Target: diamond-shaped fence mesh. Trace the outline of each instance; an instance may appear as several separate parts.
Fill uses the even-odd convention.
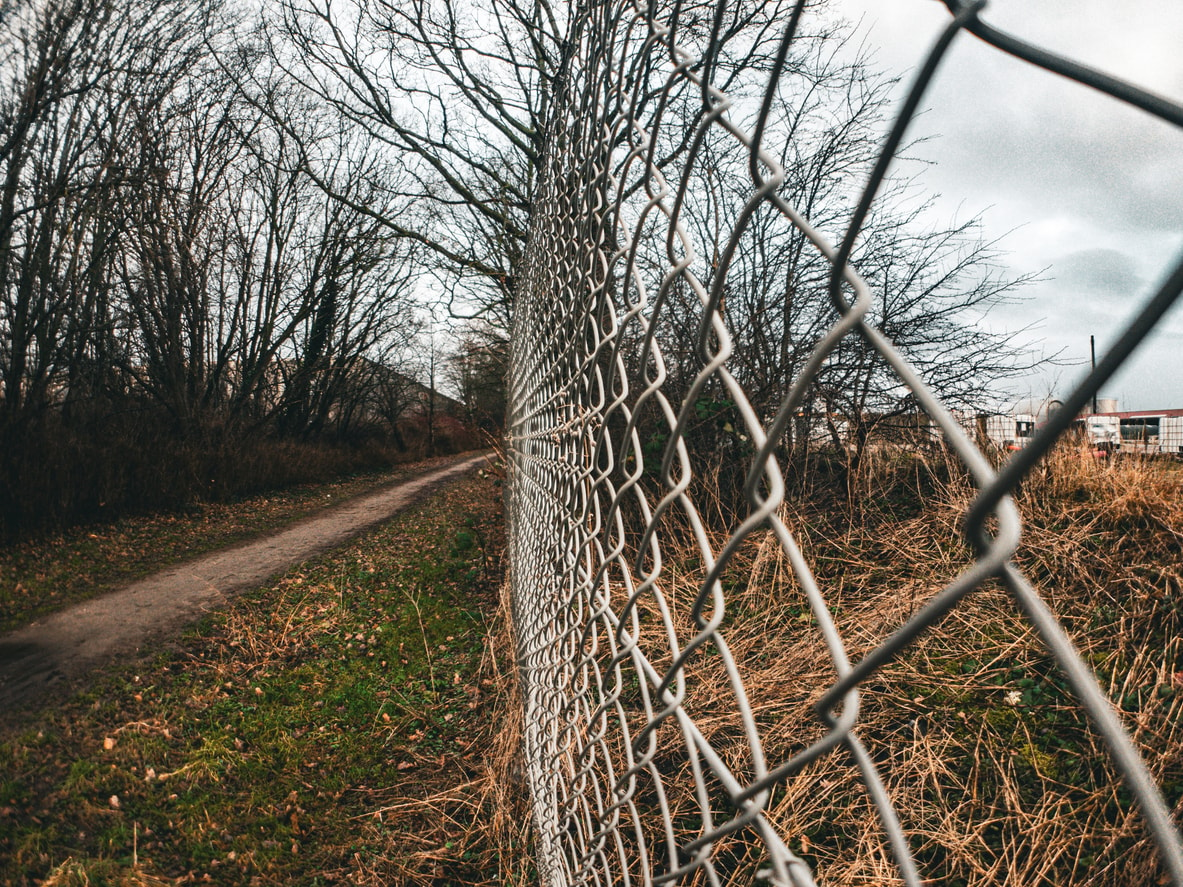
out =
[[[997,467],[965,430],[919,359],[886,329],[858,262],[866,221],[928,83],[953,40],[977,39],[1181,127],[1183,108],[1000,33],[979,19],[980,5],[948,0],[949,27],[930,50],[833,243],[812,226],[809,194],[786,185],[786,165],[811,159],[786,110],[807,87],[799,57],[804,3],[761,35],[769,51],[737,70],[723,44],[744,13],[725,0],[714,7],[591,0],[571,10],[515,312],[509,437],[512,594],[526,712],[525,758],[544,884],[921,883],[951,878],[950,843],[982,847],[979,883],[1057,883],[1102,878],[1104,848],[1030,846],[1045,839],[1004,823],[1037,802],[1007,794],[985,757],[946,761],[954,791],[914,763],[936,734],[973,730],[964,710],[948,724],[925,719],[937,706],[919,684],[910,710],[885,713],[881,690],[897,681],[896,664],[930,656],[941,633],[985,620],[979,608],[1009,608],[1061,695],[1057,710],[1076,710],[1094,743],[1062,750],[1097,771],[1081,786],[1041,762],[1038,741],[1011,722],[1015,760],[1027,760],[1045,795],[1055,782],[1067,809],[1106,782],[1117,784],[1108,813],[1128,851],[1150,859],[1147,878],[1183,886],[1183,850],[1152,761],[1153,738],[1137,743],[1046,600],[1047,576],[1035,587],[1012,561],[1024,537],[1013,494],[1183,290],[1183,266],[1173,268],[1110,351],[1027,445]],[[957,542],[927,552],[941,581],[847,614],[850,597],[818,578],[817,546],[787,506],[786,481],[811,438],[842,436],[819,401],[825,391],[850,391],[872,372],[891,381],[882,389],[914,406],[914,447],[952,454],[969,491]],[[769,279],[793,300],[773,313],[732,306]],[[762,375],[747,352],[760,335],[779,357]],[[917,555],[850,549],[853,561]],[[1031,729],[1054,734],[1060,722],[1050,716]]]

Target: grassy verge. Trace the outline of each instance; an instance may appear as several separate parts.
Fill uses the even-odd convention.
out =
[[[47,613],[97,595],[187,559],[277,529],[371,489],[417,474],[454,457],[443,458],[403,465],[391,471],[356,474],[331,483],[306,484],[229,503],[211,503],[182,512],[128,518],[109,524],[86,526],[0,548],[0,633],[13,630]]]
[[[520,802],[507,788],[517,745],[504,727],[516,711],[501,600],[503,546],[499,490],[490,477],[475,477],[447,490],[341,551],[311,562],[200,625],[184,641],[185,652],[127,669],[61,710],[0,732],[0,885],[208,883],[222,884],[514,884],[530,880]]]

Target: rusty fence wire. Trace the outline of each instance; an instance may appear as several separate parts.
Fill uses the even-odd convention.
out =
[[[975,39],[1183,127],[1183,108],[994,29],[977,3],[946,0],[950,22],[921,65],[846,215],[839,242],[828,241],[784,187],[792,131],[784,124],[810,11],[802,1],[736,52],[723,43],[744,11],[726,0],[714,6],[590,0],[571,6],[529,243],[520,275],[512,347],[509,439],[512,594],[525,704],[525,756],[541,879],[545,884],[814,883],[807,842],[787,825],[784,810],[835,790],[819,768],[835,760],[853,776],[866,818],[876,822],[877,846],[848,846],[817,823],[813,834],[879,861],[859,883],[927,884],[942,864],[909,829],[915,811],[896,806],[893,764],[864,735],[862,713],[884,672],[957,614],[970,618],[984,588],[1008,594],[1101,742],[1096,747],[1123,783],[1121,816],[1138,820],[1137,852],[1154,856],[1158,881],[1183,887],[1183,847],[1164,796],[1130,733],[1043,596],[1011,561],[1023,535],[1013,493],[1183,291],[1183,264],[1171,269],[1111,349],[1028,445],[999,466],[985,456],[925,375],[877,322],[874,296],[852,256],[926,88],[953,41]],[[785,506],[787,463],[825,375],[844,348],[869,353],[958,460],[975,491],[962,528],[966,555],[942,587],[929,590],[870,643],[846,630]],[[748,340],[728,302],[738,286],[754,286],[752,233],[769,221],[809,260],[794,264],[807,279],[780,281],[818,322],[797,338],[774,399],[755,400],[748,374],[734,369]],[[746,545],[784,565],[783,583],[801,602],[798,622],[770,625],[749,595],[733,606],[734,570]],[[752,698],[750,675],[761,669],[761,639],[788,632],[811,632],[817,640],[799,683]],[[737,473],[738,502],[716,502],[721,467]],[[992,872],[995,883],[1009,882],[1005,866]],[[1072,872],[1088,872],[1089,860],[1076,859]]]

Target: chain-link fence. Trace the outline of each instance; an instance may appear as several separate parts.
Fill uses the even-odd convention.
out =
[[[510,457],[513,602],[526,710],[525,752],[542,882],[547,884],[768,883],[966,883],[950,859],[953,832],[982,864],[978,883],[1091,883],[1122,877],[1107,853],[1142,855],[1146,882],[1183,884],[1183,848],[1159,779],[1170,767],[1138,744],[1098,683],[1099,656],[1082,657],[1047,601],[1056,576],[1030,581],[1014,564],[1023,536],[1015,493],[1183,290],[1183,265],[1175,267],[1114,345],[1025,448],[1003,461],[989,459],[962,425],[922,345],[904,345],[864,268],[877,268],[876,200],[930,80],[954,40],[976,39],[1183,127],[1183,108],[1001,33],[978,18],[983,4],[945,0],[951,14],[845,210],[841,243],[831,244],[811,219],[830,210],[799,174],[828,149],[801,121],[800,109],[834,80],[817,73],[819,34],[803,1],[780,20],[762,21],[756,6],[592,0],[571,10],[518,299],[512,347]],[[849,590],[826,582],[841,528],[798,524],[811,472],[848,472],[861,415],[883,414],[888,401],[913,429],[894,449],[860,440],[853,451],[890,461],[950,453],[968,490],[959,538],[929,551],[938,579],[855,608]],[[1055,705],[1018,717],[1030,680],[990,687],[998,711],[975,708],[971,698],[936,698],[923,682],[924,668],[941,677],[932,644],[955,625],[990,633],[990,620],[1014,617],[1044,658],[1040,681],[1056,689]],[[1036,802],[1022,795],[1024,773],[1069,809],[1118,782],[1101,814],[1125,829],[1095,849],[1008,831],[1002,819]],[[987,799],[962,823],[947,792],[969,795],[1012,792],[989,769],[975,718],[1013,738],[1015,797]],[[949,786],[916,770],[917,749],[959,731],[979,736],[963,760],[947,761]],[[1067,712],[1076,712],[1097,744],[1055,745]],[[880,563],[913,556],[908,545],[878,552],[848,544],[849,561]],[[874,393],[840,418],[833,402],[874,378]],[[1084,782],[1048,761],[1045,746],[1093,771]],[[901,685],[897,665],[912,662],[907,711],[890,712]],[[873,826],[851,835],[831,812],[838,808]],[[777,288],[775,311],[751,298],[765,284]],[[844,870],[834,860],[858,856],[863,862]],[[943,706],[951,722],[930,719]]]

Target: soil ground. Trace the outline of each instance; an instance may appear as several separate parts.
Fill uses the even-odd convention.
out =
[[[355,499],[277,533],[213,553],[149,577],[110,594],[64,609],[0,638],[0,710],[39,708],[78,686],[103,665],[159,651],[188,624],[242,592],[258,586],[297,563],[342,544],[440,487],[487,462],[488,454],[462,456],[443,467]]]

